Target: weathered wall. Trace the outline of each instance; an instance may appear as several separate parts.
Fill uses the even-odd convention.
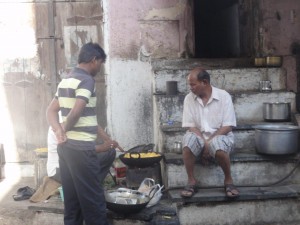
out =
[[[192,26],[191,9],[188,4],[188,0],[150,0],[152,1],[127,0],[121,1],[113,0],[108,2],[108,18],[110,25],[109,29],[110,55],[111,57],[137,59],[139,51],[143,51],[146,55],[159,58],[163,57],[172,58],[177,58],[179,53],[185,51],[187,45],[185,40],[191,40]],[[193,48],[191,41],[189,41],[189,48]]]
[[[295,57],[292,52],[292,47],[294,43],[300,45],[300,21],[299,17],[300,13],[300,5],[298,0],[262,0],[257,2],[260,4],[258,6],[260,9],[258,25],[258,52],[266,56],[271,55],[279,55],[283,56],[283,65],[287,71],[287,78],[288,90],[297,91],[297,84],[296,61]]]
[[[192,10],[193,4],[191,0],[155,0],[147,1],[133,0],[111,1],[104,1],[106,16],[105,22],[106,48],[110,55],[110,61],[107,66],[107,82],[109,86],[108,92],[108,128],[112,135],[126,147],[131,147],[136,144],[152,141],[152,113],[137,113],[135,108],[151,108],[151,101],[145,101],[145,96],[150,99],[152,89],[151,82],[152,76],[149,64],[152,58],[163,58],[170,59],[193,55],[194,51],[193,11]],[[265,0],[247,1],[240,1],[243,10],[240,11],[240,23],[244,22],[242,32],[251,33],[243,38],[243,44],[253,48],[253,54],[266,56],[271,55],[283,55],[283,67],[287,73],[287,90],[297,91],[296,57],[291,53],[291,44],[300,40],[299,20],[300,6],[297,0]],[[131,131],[142,130],[139,138],[134,137]],[[132,137],[126,136],[123,130],[128,130]],[[127,88],[130,83],[136,84],[133,89]],[[120,111],[122,112],[123,118],[119,119]],[[132,98],[134,92],[137,97]],[[123,82],[118,82],[121,77]]]
[[[43,0],[34,1],[29,0],[25,1],[10,1],[0,2],[0,87],[0,143],[4,144],[6,162],[21,162],[32,163],[35,157],[34,149],[47,146],[47,136],[48,126],[45,115],[46,109],[56,90],[56,86],[62,76],[77,63],[77,55],[82,44],[92,41],[102,43],[102,11],[100,1],[74,1],[70,2]],[[105,126],[106,122],[105,93],[106,93],[103,70],[96,79],[96,86],[97,90],[99,119],[100,123]]]
[[[35,29],[34,4],[22,4],[14,2],[10,3],[0,3],[0,47],[1,51],[0,56],[0,131],[0,142],[4,144],[6,162],[19,162],[30,161],[33,157],[33,149],[40,147],[45,146],[47,134],[47,123],[45,117],[45,112],[47,105],[50,100],[50,90],[45,79],[40,72],[40,62],[37,55],[38,49],[36,44]]]
[[[137,145],[153,142],[153,118],[152,95],[152,73],[150,63],[151,58],[177,58],[181,55],[186,53],[187,46],[191,41],[190,31],[185,27],[192,25],[186,21],[186,14],[190,8],[187,5],[187,0],[167,0],[163,1],[159,0],[146,1],[134,0],[111,0],[104,1],[105,23],[106,50],[109,51],[109,60],[106,64],[108,92],[107,96],[108,112],[108,131],[126,150]],[[190,44],[188,49],[193,49],[193,45]]]

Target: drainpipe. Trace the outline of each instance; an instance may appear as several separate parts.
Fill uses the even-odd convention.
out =
[[[297,84],[296,103],[296,108],[299,113],[300,113],[300,43],[294,42],[291,46],[291,52],[293,56],[295,56],[296,62],[296,66]]]
[[[55,1],[51,0],[48,3],[48,11],[49,31],[49,58],[50,68],[51,80],[50,78],[51,84],[51,92],[53,97],[55,93],[57,86],[57,76],[56,57],[56,51],[55,40],[56,42],[55,35],[55,19],[54,21],[55,13],[55,9],[54,2]]]

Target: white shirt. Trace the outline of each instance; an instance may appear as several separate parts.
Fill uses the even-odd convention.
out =
[[[48,150],[47,169],[47,175],[50,177],[55,175],[56,173],[56,168],[59,168],[59,159],[57,151],[57,141],[56,136],[54,132],[50,126],[48,130],[47,143]],[[59,122],[62,123],[62,120],[61,113],[59,110]]]
[[[200,98],[191,92],[185,97],[184,104],[183,112],[182,127],[195,127],[199,129],[203,135],[206,140],[215,132],[221,127],[226,126],[236,126],[236,119],[233,105],[231,97],[227,91],[212,87],[212,93],[210,98],[205,106],[204,105],[201,98]],[[233,141],[233,134],[234,133],[230,132],[226,135]]]
[[[56,172],[56,168],[60,168],[59,167],[57,148],[57,140],[55,134],[52,129],[53,128],[49,128],[48,133],[48,141],[47,139],[48,147],[48,151],[47,168],[47,173],[49,177],[54,176]]]

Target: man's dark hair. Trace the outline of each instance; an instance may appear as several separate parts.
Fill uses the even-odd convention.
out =
[[[207,80],[209,84],[210,82],[210,75],[206,70],[202,69],[199,68],[197,75],[197,80],[201,81],[203,80]]]
[[[104,63],[106,59],[106,55],[104,51],[100,46],[99,44],[90,42],[83,45],[80,50],[78,58],[78,63],[87,63],[91,62],[94,58],[98,60],[98,59],[102,59],[102,60]]]

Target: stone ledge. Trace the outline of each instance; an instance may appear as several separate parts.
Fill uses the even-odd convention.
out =
[[[236,152],[231,155],[231,162],[263,162],[267,161],[282,162],[297,162],[300,158],[299,152],[298,154],[290,155],[277,155],[279,156],[266,155],[258,154],[251,152],[243,153],[245,152]],[[183,161],[182,156],[181,154],[169,153],[165,153],[163,158],[165,163],[168,164],[183,165]],[[200,164],[200,161],[196,163]]]
[[[239,121],[236,127],[233,128],[233,131],[253,130],[255,125],[268,124],[274,124],[274,122],[258,121]],[[184,132],[188,129],[182,127],[182,123],[180,122],[175,122],[172,124],[162,124],[160,127],[160,129],[164,132]],[[278,124],[283,125],[295,125],[295,123],[291,122],[276,122],[277,126]],[[294,116],[298,115],[300,114],[297,114]],[[299,115],[299,119],[300,121],[300,117]]]
[[[204,67],[209,70],[211,69],[215,69],[242,68],[254,68],[253,66],[252,59],[250,58],[227,58],[221,59],[217,58],[219,59],[182,59],[166,60],[156,59],[152,60],[151,64],[154,71],[165,70],[189,70],[195,67],[200,67],[198,66]]]
[[[277,186],[263,187],[238,187],[240,192],[240,196],[234,200],[226,197],[225,193],[223,188],[198,189],[198,192],[191,198],[182,198],[180,195],[180,189],[176,189],[170,190],[168,192],[169,197],[172,202],[193,203],[199,203],[218,202],[237,201],[260,200],[272,199],[293,198],[298,198],[300,195],[300,184],[290,184],[288,185]]]

